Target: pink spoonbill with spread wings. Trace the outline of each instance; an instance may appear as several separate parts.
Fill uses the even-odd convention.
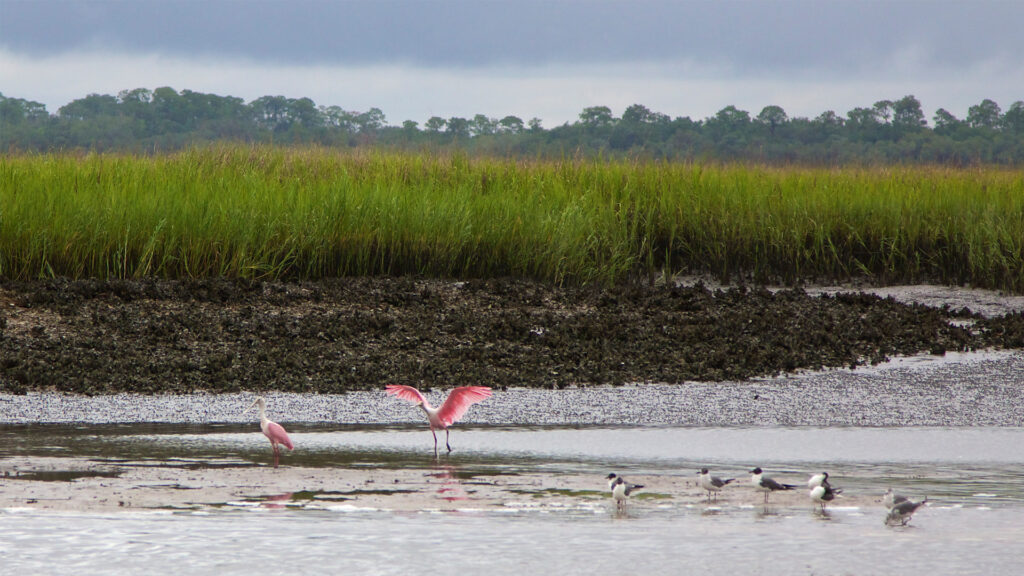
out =
[[[257,397],[254,401],[245,411],[246,412],[257,406],[259,410],[261,432],[267,437],[271,444],[274,455],[274,467],[278,467],[280,451],[278,445],[283,445],[289,450],[293,450],[293,444],[284,428],[279,424],[268,419],[265,412],[266,403],[263,397]]]
[[[416,404],[423,410],[428,419],[431,431],[434,437],[434,446],[435,458],[438,457],[436,429],[444,429],[446,433],[446,446],[450,454],[452,450],[448,441],[449,427],[461,418],[468,410],[471,405],[483,401],[491,396],[491,388],[482,386],[470,386],[458,387],[452,390],[442,405],[438,408],[433,407],[420,391],[410,386],[400,385],[387,385],[385,390],[387,394]]]

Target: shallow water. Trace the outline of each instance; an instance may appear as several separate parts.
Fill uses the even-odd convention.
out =
[[[703,514],[699,509],[658,510],[642,516],[618,518],[605,514],[462,513],[397,515],[367,512],[345,513],[280,511],[219,513],[199,516],[182,514],[61,515],[43,516],[7,514],[0,517],[4,530],[4,570],[13,573],[135,574],[183,572],[193,574],[291,573],[413,574],[436,570],[454,574],[597,574],[675,574],[714,570],[723,573],[768,568],[783,574],[835,573],[852,574],[912,573],[923,574],[1007,574],[1015,571],[1024,547],[1019,513],[1006,510],[935,510],[908,528],[884,528],[875,516],[840,509],[826,519],[809,511],[765,516],[755,509],[729,514]]]
[[[1014,572],[1024,552],[1024,428],[683,427],[470,427],[454,429],[450,438],[455,452],[442,463],[467,475],[493,476],[543,472],[554,483],[570,474],[592,475],[598,491],[608,471],[691,482],[701,465],[745,480],[748,467],[759,465],[781,480],[802,481],[809,471],[826,470],[850,494],[880,496],[886,487],[933,501],[905,527],[883,526],[884,510],[870,501],[851,505],[836,504],[825,516],[809,504],[764,507],[728,501],[712,505],[698,499],[634,501],[623,515],[615,512],[607,500],[580,499],[579,505],[534,507],[526,497],[499,509],[478,508],[470,500],[456,512],[366,510],[355,501],[306,508],[291,495],[278,510],[244,503],[216,509],[106,512],[41,512],[24,505],[0,511],[0,573],[136,574],[180,572],[185,565],[189,574],[308,573],[408,574],[443,565],[448,572],[592,574],[607,571],[628,574],[677,574],[701,570],[744,571],[769,567],[779,573],[876,574],[904,571],[935,574],[993,574]],[[130,460],[193,468],[266,464],[267,441],[250,425],[0,426],[0,456],[80,456],[116,464]],[[422,426],[356,426],[292,425],[297,450],[281,458],[289,468],[338,468],[433,469],[431,434]]]

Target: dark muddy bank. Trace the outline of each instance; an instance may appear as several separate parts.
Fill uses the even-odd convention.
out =
[[[450,281],[359,278],[297,284],[226,281],[50,281],[0,284],[0,391],[15,392],[44,389],[82,393],[271,390],[302,392],[340,392],[403,383],[426,387],[474,383],[496,386],[565,386],[650,381],[662,382],[736,380],[797,370],[880,362],[891,355],[1024,347],[1024,313],[986,319],[971,313],[906,304],[861,293],[809,296],[803,292],[732,289],[719,292],[697,287],[560,288],[522,280]]]

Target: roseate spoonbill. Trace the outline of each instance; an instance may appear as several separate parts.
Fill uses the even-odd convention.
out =
[[[887,491],[883,496],[882,501],[885,507],[891,509],[896,505],[908,501],[908,498],[902,495],[895,494],[891,487]]]
[[[244,412],[247,412],[257,405],[259,409],[260,425],[262,433],[267,437],[271,444],[274,455],[274,468],[278,466],[280,452],[278,445],[283,445],[289,450],[293,450],[293,444],[284,428],[279,424],[272,421],[267,418],[265,413],[266,403],[264,397],[257,397],[254,401]]]
[[[712,492],[714,492],[716,501],[717,499],[717,494],[721,491],[723,487],[735,480],[734,478],[730,478],[724,480],[718,477],[711,476],[707,468],[703,468],[698,472],[700,485],[708,494],[708,501],[712,500],[711,499]]]
[[[885,524],[901,523],[899,525],[906,525],[910,520],[912,516],[920,507],[925,505],[928,501],[927,497],[923,500],[916,503],[908,499],[894,505],[890,510],[885,520]]]
[[[791,490],[797,486],[793,485],[780,483],[771,478],[764,477],[762,469],[759,466],[750,471],[751,475],[751,484],[756,488],[764,492],[764,500],[767,504],[769,495],[773,491]]]
[[[831,501],[842,492],[842,489],[834,489],[826,482],[812,488],[809,493],[809,497],[814,501],[820,504],[822,512],[824,512],[826,504]]]
[[[452,450],[449,441],[449,427],[461,418],[468,410],[471,405],[483,401],[491,396],[491,388],[483,386],[464,386],[453,389],[439,408],[434,408],[420,391],[410,386],[402,385],[387,385],[385,392],[390,395],[414,403],[421,408],[427,417],[434,440],[435,459],[438,455],[436,429],[444,429],[446,433],[446,446],[450,454]]]
[[[638,490],[644,487],[643,485],[629,483],[615,473],[611,473],[607,477],[609,488],[616,503],[617,509],[621,510],[625,508],[626,500],[634,490]]]
[[[822,473],[815,474],[810,477],[807,483],[808,488],[812,489],[818,486],[823,486],[830,487],[828,480],[829,474],[826,472],[820,472]]]

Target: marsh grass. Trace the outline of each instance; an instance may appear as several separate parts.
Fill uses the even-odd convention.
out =
[[[709,272],[723,279],[750,278],[758,281],[837,280],[866,277],[881,283],[927,280],[1024,291],[1024,171],[1003,169],[891,168],[817,169],[594,160],[549,162],[421,155],[229,146],[151,157],[120,155],[21,155],[0,157],[0,278],[25,279],[53,276],[110,278],[219,276],[267,279],[309,279],[333,276],[414,274],[450,277],[526,276],[561,283],[607,283],[681,272]]]

